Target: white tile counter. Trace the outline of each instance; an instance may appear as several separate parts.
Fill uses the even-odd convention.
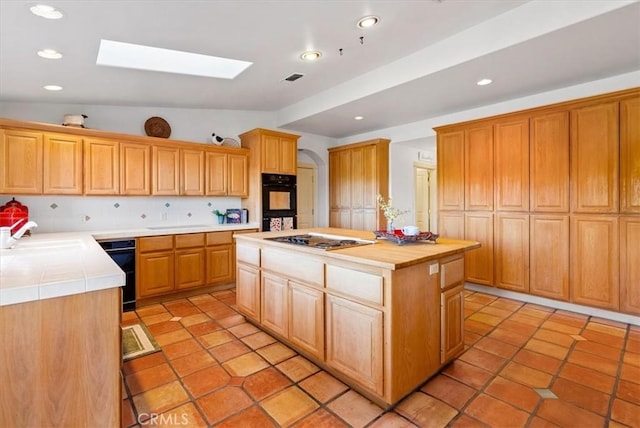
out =
[[[0,306],[64,296],[120,286],[125,284],[125,274],[105,252],[96,241],[174,234],[237,230],[258,228],[257,224],[250,223],[244,224],[159,226],[153,228],[84,232],[54,233],[38,233],[34,229],[32,236],[24,236],[10,249],[0,249]]]

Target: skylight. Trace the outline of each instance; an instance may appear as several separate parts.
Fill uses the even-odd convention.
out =
[[[100,46],[96,63],[100,65],[181,74],[228,79],[233,79],[251,65],[251,62],[237,60],[147,46],[101,39]]]

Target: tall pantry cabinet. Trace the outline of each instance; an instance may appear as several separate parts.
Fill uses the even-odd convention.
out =
[[[640,314],[640,278],[640,246],[636,245],[640,238],[640,89],[627,90],[470,122],[436,128],[438,136],[439,235],[477,240],[483,247],[466,255],[467,281],[580,304],[636,314]]]
[[[386,199],[388,195],[389,147],[390,140],[384,139],[376,139],[329,149],[329,195],[330,215],[329,222],[331,227],[347,228],[372,231],[386,228],[386,222],[377,205],[377,195],[381,194]]]

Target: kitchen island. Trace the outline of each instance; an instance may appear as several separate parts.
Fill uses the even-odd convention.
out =
[[[383,407],[390,407],[423,383],[463,350],[464,252],[480,247],[477,242],[439,238],[436,243],[416,242],[402,245],[382,239],[375,241],[374,233],[334,228],[315,228],[289,231],[251,233],[236,236],[236,284],[238,309],[250,320]],[[370,240],[376,243],[333,250],[326,250],[270,240],[275,237],[307,233],[339,236],[359,240]]]

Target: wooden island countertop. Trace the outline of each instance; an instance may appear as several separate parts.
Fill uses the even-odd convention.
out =
[[[293,248],[297,251],[306,252],[313,254],[321,254],[326,257],[347,260],[394,270],[431,260],[436,260],[444,257],[462,253],[480,247],[480,242],[449,239],[439,237],[435,244],[423,241],[413,242],[401,245],[383,238],[376,239],[374,232],[335,228],[311,228],[272,232],[260,232],[237,235],[235,239],[259,241],[264,245],[270,245],[282,248]],[[279,236],[286,236],[310,233],[325,234],[375,241],[375,244],[352,247],[327,251],[271,241],[264,239]]]
[[[250,321],[277,338],[381,406],[389,408],[416,389],[464,350],[464,252],[480,247],[478,242],[438,238],[437,243],[413,242],[402,245],[383,239],[376,240],[373,232],[331,228],[315,228],[272,232],[236,234],[236,298],[238,310]],[[266,239],[309,233],[376,241],[372,244],[339,249],[325,250]]]

